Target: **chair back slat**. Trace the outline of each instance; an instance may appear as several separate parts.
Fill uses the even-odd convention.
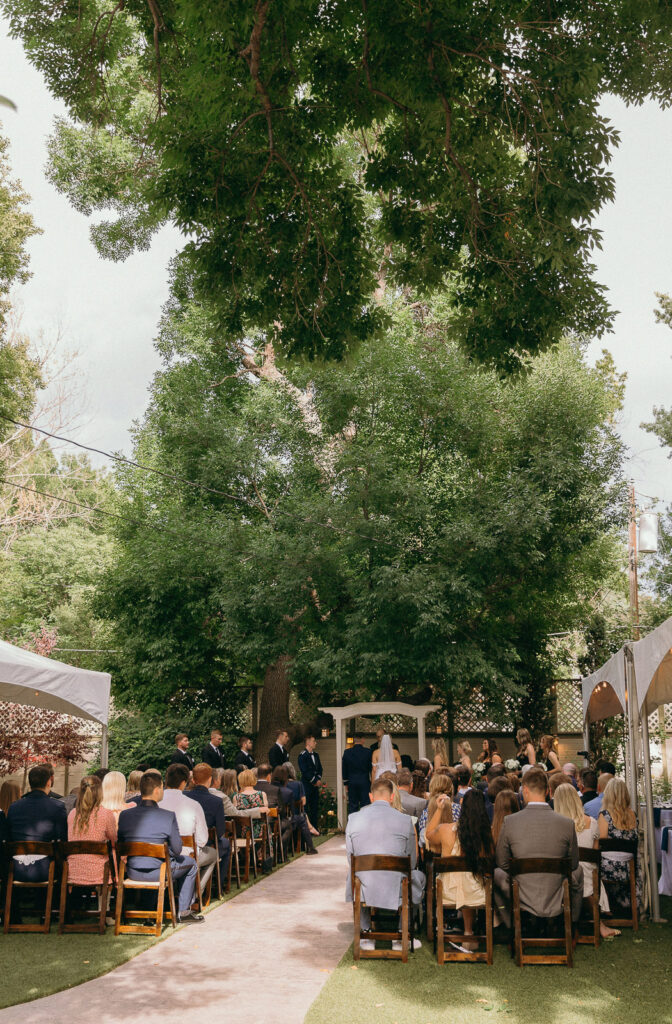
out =
[[[599,839],[600,850],[603,852],[620,852],[632,854],[633,856],[637,856],[638,844],[637,838],[633,840],[610,838]]]
[[[194,851],[196,850],[196,846],[195,837],[192,835],[181,835],[180,837],[183,847],[186,847]]]
[[[411,867],[411,860],[410,856],[402,856],[380,855],[361,855],[352,857],[352,864],[354,872],[375,870],[380,871],[390,871],[399,872],[410,875]]]
[[[54,842],[34,841],[7,841],[4,845],[4,850],[6,857],[10,857],[28,855],[35,855],[51,857],[55,857],[55,846]]]
[[[592,863],[599,866],[601,863],[601,850],[596,850],[592,848],[583,848],[579,847],[579,858],[580,862]]]
[[[541,857],[539,858],[516,858],[511,861],[509,867],[509,875],[513,877],[523,874],[555,874],[570,878],[572,873],[572,863],[570,858],[549,858]]]
[[[119,841],[116,848],[119,857],[145,857],[157,859],[169,858],[169,849],[168,844],[156,844],[138,841]]]
[[[76,841],[60,841],[58,844],[58,853],[61,860],[64,860],[71,856],[90,855],[105,857],[109,857],[111,852],[111,843],[108,841],[97,841],[80,840]]]
[[[433,858],[432,869],[434,874],[456,872],[471,872],[472,868],[468,864],[466,858],[463,856],[439,857],[435,855]],[[489,875],[493,873],[495,865],[494,858],[490,857],[478,857],[478,874],[485,875]]]

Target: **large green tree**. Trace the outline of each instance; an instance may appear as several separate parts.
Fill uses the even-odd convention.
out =
[[[190,0],[84,0],[63,6],[40,0],[2,0],[2,9],[53,93],[66,103],[71,118],[60,122],[51,149],[51,177],[83,212],[111,209],[117,217],[91,229],[101,253],[116,259],[148,244],[153,231],[167,219],[189,238],[182,255],[200,296],[213,304],[219,330],[233,340],[253,329],[267,330],[285,352],[338,356],[374,331],[381,318],[373,294],[382,273],[399,286],[430,292],[450,277],[456,290],[453,331],[478,357],[508,365],[557,341],[568,330],[599,334],[610,320],[602,288],[594,280],[591,252],[601,239],[592,221],[614,189],[607,165],[618,135],[599,111],[600,95],[609,92],[637,104],[649,96],[667,104],[672,96],[672,11],[660,0],[464,3],[457,0],[427,0],[423,3],[290,0],[227,0],[227,4]]]

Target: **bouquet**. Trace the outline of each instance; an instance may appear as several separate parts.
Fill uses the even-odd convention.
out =
[[[520,764],[517,759],[507,759],[504,763],[506,770],[510,772],[520,770]]]
[[[472,764],[472,774],[481,777],[486,770],[486,765],[481,762],[476,762]]]

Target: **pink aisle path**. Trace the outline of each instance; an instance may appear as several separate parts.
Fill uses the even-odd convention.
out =
[[[190,925],[102,977],[67,991],[0,1011],[0,1024],[16,1024],[20,1021],[43,1024],[183,1024],[187,1021],[244,1021],[249,1024],[300,1024],[316,996],[352,940],[352,909],[344,901],[346,863],[343,837],[336,837],[321,846],[317,857],[300,857],[206,916],[205,923]],[[63,938],[63,952],[67,956],[67,937]]]

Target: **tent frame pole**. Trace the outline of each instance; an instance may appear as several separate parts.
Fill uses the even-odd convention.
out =
[[[103,723],[101,746],[101,768],[108,768],[109,748],[108,725]]]
[[[651,889],[651,906],[652,920],[656,923],[664,923],[665,919],[661,918],[658,885],[658,876],[655,835],[653,816],[653,798],[651,778],[650,752],[649,745],[648,718],[645,705],[641,715],[643,765],[644,769],[644,787],[649,873]]]

